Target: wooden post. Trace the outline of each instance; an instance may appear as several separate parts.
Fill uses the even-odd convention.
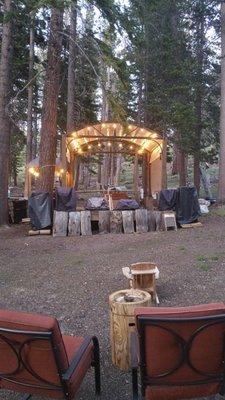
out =
[[[65,186],[66,186],[67,182],[66,182],[67,164],[66,152],[67,148],[67,141],[65,133],[63,136],[62,134],[61,145],[61,157],[62,167],[64,171],[64,172],[61,179],[62,181],[62,185]]]
[[[69,215],[68,236],[80,236],[81,232],[81,213],[79,212],[70,212]]]
[[[110,214],[110,232],[113,233],[122,233],[122,212],[120,211],[111,211]]]
[[[168,140],[164,139],[163,146],[163,148],[161,156],[162,160],[161,159],[162,165],[162,189],[166,189],[167,187],[167,168],[166,170],[167,162],[167,141]]]
[[[60,211],[54,211],[53,226],[53,236],[67,236],[68,222],[68,212]]]
[[[127,211],[122,211],[123,227],[125,235],[126,234],[130,234],[134,233],[134,213],[133,211],[125,210]]]
[[[104,234],[109,233],[110,229],[110,211],[99,211],[99,232],[100,234]]]
[[[84,236],[92,235],[91,222],[91,212],[89,211],[81,211],[81,234]]]
[[[144,233],[148,232],[148,211],[145,209],[138,209],[136,210],[135,211],[136,228],[136,232],[139,233]]]
[[[139,202],[140,198],[139,197],[138,183],[139,175],[138,161],[139,159],[137,154],[135,154],[133,168],[133,190],[135,195],[135,199]]]

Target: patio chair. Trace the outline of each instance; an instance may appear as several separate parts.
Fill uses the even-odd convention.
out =
[[[12,311],[0,310],[0,388],[12,390],[21,393],[26,393],[22,398],[28,400],[34,395],[50,397],[56,399],[73,399],[86,373],[91,365],[95,368],[95,382],[96,394],[100,394],[100,376],[99,347],[97,338],[93,336],[85,338],[62,335],[57,320],[52,317],[45,316]]]
[[[170,400],[195,398],[211,396],[218,393],[225,395],[225,306],[220,303],[188,307],[172,308],[139,308],[135,309],[138,338],[136,332],[131,333],[131,353],[133,396],[133,400],[143,399],[156,400]],[[141,383],[141,398],[138,392],[138,367],[140,367]]]

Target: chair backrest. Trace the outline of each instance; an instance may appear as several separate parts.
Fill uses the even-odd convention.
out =
[[[63,393],[66,389],[62,386],[64,385],[60,377],[68,366],[68,360],[58,323],[55,318],[39,315],[19,312],[0,310],[0,371],[1,387],[13,390],[19,392],[27,392],[33,394],[38,394],[47,395],[51,397],[63,397]]]
[[[189,307],[171,308],[143,308],[135,310],[140,343],[140,364],[142,384],[142,394],[148,399],[156,400],[168,399],[181,399],[199,397],[210,395],[224,391],[225,387],[225,306],[219,303],[217,304],[212,304]]]
[[[155,273],[156,275],[155,269],[156,265],[154,263],[146,262],[142,262],[140,263],[135,263],[130,265],[131,274],[133,275],[133,288],[137,289],[141,289],[149,291],[151,294],[155,289]]]

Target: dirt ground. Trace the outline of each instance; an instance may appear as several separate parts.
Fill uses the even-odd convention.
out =
[[[0,230],[0,284],[1,290],[0,307],[10,309],[54,315],[58,318],[62,331],[69,334],[82,335],[96,334],[100,339],[102,374],[102,400],[121,400],[131,399],[131,377],[129,373],[123,373],[112,365],[110,352],[109,335],[108,297],[111,292],[127,287],[127,282],[120,271],[122,267],[138,261],[154,261],[160,269],[160,278],[156,284],[161,306],[178,306],[219,301],[225,302],[225,218],[214,215],[210,215],[201,219],[203,226],[199,228],[174,231],[127,235],[95,235],[91,237],[78,237],[54,238],[50,236],[27,237],[28,228],[20,225]],[[78,400],[92,400],[94,396],[92,374],[90,373],[84,381],[76,398]],[[18,395],[2,391],[0,396],[2,400],[19,399]],[[43,400],[35,396],[33,400]]]

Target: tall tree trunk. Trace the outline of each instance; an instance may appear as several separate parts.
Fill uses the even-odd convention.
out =
[[[204,51],[205,35],[204,30],[205,20],[204,9],[204,5],[203,0],[199,0],[196,9],[196,17],[197,27],[196,38],[197,42],[196,45],[197,67],[197,84],[196,88],[195,111],[196,116],[195,139],[195,143],[194,164],[194,184],[196,188],[198,193],[200,189],[200,157],[202,129],[202,112],[203,90],[203,71]]]
[[[77,33],[77,29],[76,24],[77,26],[77,1],[75,0],[72,3],[70,13],[70,29],[69,52],[68,75],[67,103],[67,133],[73,132],[75,125],[75,100],[76,78],[75,74],[76,60],[76,47],[75,42]]]
[[[29,173],[27,165],[32,160],[33,150],[33,85],[34,87],[32,80],[33,76],[34,60],[34,16],[31,12],[30,40],[29,57],[29,80],[30,84],[28,88],[28,103],[27,126],[27,136],[26,153],[26,157],[25,180],[25,188],[24,193],[25,197],[29,197],[29,177],[28,175]]]
[[[178,164],[179,182],[179,186],[186,186],[187,182],[187,165],[186,156],[184,152],[180,150],[178,152]]]
[[[58,8],[52,7],[50,29],[50,35],[48,49],[47,63],[44,87],[41,133],[40,148],[40,170],[39,189],[47,191],[52,194],[54,183],[54,178],[56,158],[56,145],[57,123],[57,103],[59,91],[60,77],[60,59],[62,43],[63,13],[63,10]]]
[[[222,53],[221,60],[221,99],[220,120],[220,147],[219,170],[219,175],[218,198],[219,203],[225,203],[225,4],[223,1],[221,4],[221,25],[222,29],[221,36]]]
[[[10,127],[7,106],[9,100],[10,86],[10,78],[11,56],[12,21],[10,14],[12,11],[12,0],[5,0],[4,7],[4,18],[2,32],[2,41],[0,65],[0,225],[8,224],[8,184],[9,168],[10,146]]]

